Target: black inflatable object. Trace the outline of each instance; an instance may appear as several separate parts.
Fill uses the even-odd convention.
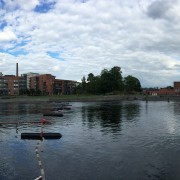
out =
[[[54,112],[50,112],[48,113],[44,113],[43,116],[57,116],[62,117],[64,115],[62,113]]]
[[[42,138],[47,139],[59,139],[63,136],[59,133],[21,133],[21,139],[28,139],[41,140]]]

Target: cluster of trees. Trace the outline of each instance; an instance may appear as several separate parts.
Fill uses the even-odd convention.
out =
[[[121,68],[117,66],[115,66],[109,70],[105,69],[102,70],[100,75],[96,76],[92,73],[89,73],[87,79],[86,79],[85,75],[82,79],[82,81],[77,87],[76,92],[79,94],[89,93],[92,94],[103,94],[117,92],[133,93],[142,91],[141,90],[141,86],[140,82],[137,78],[130,75],[127,75],[129,76],[123,78]]]

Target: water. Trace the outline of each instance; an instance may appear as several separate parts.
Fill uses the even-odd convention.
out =
[[[72,110],[64,112],[64,117],[47,117],[46,119],[52,122],[52,124],[44,125],[43,132],[59,132],[64,136],[59,140],[46,140],[42,141],[34,140],[21,140],[20,133],[27,132],[40,132],[40,125],[34,124],[20,124],[17,130],[14,124],[8,124],[0,125],[0,180],[32,180],[40,175],[40,170],[35,152],[36,143],[40,141],[40,155],[45,173],[46,180],[111,180],[180,180],[180,102],[161,102],[125,101],[123,102],[91,102],[85,103],[81,102],[71,103]],[[58,103],[36,104],[14,103],[0,103],[0,122],[39,121],[42,116],[42,112],[58,106]]]

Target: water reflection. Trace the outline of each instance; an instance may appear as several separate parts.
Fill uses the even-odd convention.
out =
[[[135,121],[136,119],[140,114],[140,107],[139,103],[134,103],[130,104],[126,104],[122,107],[123,109],[123,113],[126,120],[131,121]]]
[[[174,102],[174,112],[175,116],[179,115],[180,117],[180,103],[178,102]]]
[[[140,106],[138,103],[134,104],[129,103],[127,104],[120,103],[116,104],[110,103],[103,103],[99,105],[96,105],[98,104],[91,106],[93,105],[86,106],[82,106],[82,119],[84,124],[88,123],[88,127],[91,128],[92,128],[97,125],[98,126],[100,125],[103,130],[107,130],[105,129],[108,128],[107,131],[111,130],[112,132],[116,132],[121,130],[122,122],[122,117],[128,121],[135,121],[136,119],[136,117],[138,117],[140,113]]]
[[[17,103],[13,102],[14,103],[6,103],[0,104],[0,110],[1,114],[0,115],[6,115],[4,116],[15,115],[26,114],[30,114],[41,113],[42,109],[41,111],[42,108],[40,108],[40,104],[35,103],[35,104],[18,103]]]

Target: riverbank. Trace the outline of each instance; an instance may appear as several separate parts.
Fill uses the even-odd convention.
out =
[[[135,97],[129,97],[121,95],[110,95],[106,96],[98,95],[62,95],[60,96],[24,96],[10,97],[6,97],[0,98],[0,102],[83,102],[100,101],[114,101],[124,100],[129,98],[131,99],[135,99]]]
[[[180,101],[180,96],[153,96],[135,95],[62,95],[58,96],[23,96],[9,97],[11,96],[5,97],[0,97],[0,102],[22,102],[26,103],[31,102],[71,102],[82,102],[109,101],[133,101],[137,100],[146,101]]]

